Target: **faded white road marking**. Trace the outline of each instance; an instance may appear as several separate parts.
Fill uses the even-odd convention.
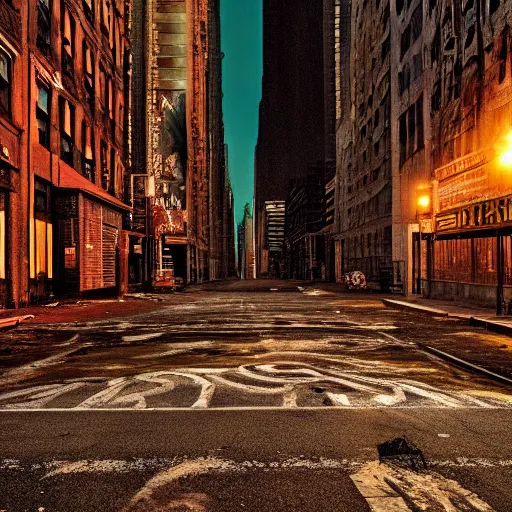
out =
[[[24,401],[13,404],[9,404],[9,408],[14,409],[38,409],[43,407],[58,397],[65,394],[76,390],[83,387],[85,383],[70,383],[72,384],[60,385],[56,385],[38,386],[34,388],[30,388],[0,395],[0,402],[12,399],[13,398],[24,398]]]
[[[160,338],[165,333],[159,332],[155,333],[150,333],[138,335],[124,336],[123,335],[122,340],[127,342],[144,341]]]
[[[44,472],[44,478],[60,475],[79,473],[117,473],[159,471],[168,469],[188,460],[186,456],[168,458],[106,459],[54,460],[38,462],[29,462],[16,459],[0,459],[0,471],[7,470],[25,472]],[[293,457],[287,459],[259,461],[255,460],[239,462],[231,462],[233,470],[253,469],[260,468],[266,469],[275,468],[306,468],[311,469],[360,470],[370,461],[361,458],[349,459],[342,459]],[[435,460],[428,460],[429,468],[450,468],[489,469],[512,468],[512,459],[491,459],[458,457],[453,459]]]
[[[331,400],[332,404],[336,406],[351,406],[350,402],[348,398],[345,394],[335,393],[328,393],[330,392],[326,393],[327,397]]]
[[[19,367],[8,370],[0,377],[0,385],[7,385],[17,383],[39,374],[38,370],[62,363],[66,357],[82,347],[78,345],[74,345],[74,347],[59,353],[40,360],[35,361]],[[70,340],[58,346],[67,346],[72,344],[77,341],[78,336],[74,335]]]
[[[412,506],[414,510],[443,510],[447,512],[456,512],[460,510],[469,510],[477,512],[493,512],[492,508],[475,494],[460,486],[458,482],[448,479],[433,471],[415,472],[400,466],[385,464],[380,464],[377,460],[367,464],[355,474],[350,477],[374,512],[410,512]]]
[[[389,368],[375,361],[357,360],[353,358],[337,358],[304,352],[287,352],[276,351],[253,357],[260,364],[244,365],[234,368],[185,368],[144,373],[130,377],[121,377],[93,386],[94,393],[91,397],[84,394],[90,389],[84,381],[75,384],[85,387],[77,409],[131,408],[147,409],[147,398],[162,396],[155,403],[159,409],[174,409],[165,405],[175,388],[185,386],[190,402],[182,407],[209,408],[217,386],[235,389],[241,394],[281,395],[283,408],[299,407],[303,408],[319,403],[311,398],[312,385],[319,385],[330,395],[330,400],[316,407],[384,407],[417,406],[458,408],[467,407],[491,408],[512,406],[512,397],[504,394],[480,395],[458,390],[445,390],[413,380],[403,379],[403,374],[394,374],[390,369],[388,378],[373,376],[376,372],[387,373]],[[77,389],[68,383],[31,388],[0,394],[0,409],[27,409],[47,406],[56,397]],[[316,363],[285,359],[287,355]],[[225,408],[237,408],[235,395],[233,407],[227,404]],[[247,408],[251,408],[249,400]]]
[[[164,471],[161,472],[149,480],[146,484],[131,500],[127,507],[123,510],[127,512],[141,505],[145,507],[157,507],[161,510],[161,502],[153,498],[154,494],[163,487],[168,485],[181,478],[194,476],[212,471],[229,470],[230,463],[221,459],[210,458],[206,459],[199,459],[188,461]],[[187,509],[199,512],[206,511],[203,503],[197,502],[197,495],[191,503],[186,504]],[[167,510],[172,510],[167,503]]]

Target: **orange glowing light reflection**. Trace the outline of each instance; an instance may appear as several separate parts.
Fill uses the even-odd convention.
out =
[[[504,148],[504,152],[500,155],[499,160],[499,161],[502,166],[506,166],[508,167],[512,166],[512,132],[505,137],[508,142],[508,147]]]
[[[430,197],[427,195],[425,195],[418,198],[418,205],[423,208],[427,208],[430,204]]]

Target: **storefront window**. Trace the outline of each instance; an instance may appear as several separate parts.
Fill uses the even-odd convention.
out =
[[[35,259],[35,277],[40,277],[44,276],[50,280],[53,276],[53,228],[50,216],[50,192],[49,185],[39,180],[36,180],[34,186],[35,247],[34,255]]]

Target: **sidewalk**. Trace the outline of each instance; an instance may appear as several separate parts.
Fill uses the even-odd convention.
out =
[[[383,303],[389,307],[427,314],[439,317],[450,317],[469,321],[471,325],[483,327],[490,331],[511,336],[512,336],[512,315],[507,315],[497,316],[493,309],[480,307],[469,304],[464,304],[456,302],[427,299],[420,296],[415,296],[408,298],[392,299],[388,298],[382,299]]]
[[[81,300],[76,299],[59,301],[49,305],[38,305],[12,310],[0,310],[0,331],[14,327],[20,323],[29,324],[48,324],[82,322],[90,322],[127,317],[150,312],[159,309],[169,301],[169,295],[156,295],[134,294],[121,298]]]

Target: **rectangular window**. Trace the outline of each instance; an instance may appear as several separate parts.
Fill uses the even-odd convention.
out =
[[[107,73],[103,62],[100,62],[99,69],[99,93],[98,97],[100,105],[100,110],[105,113],[108,106],[108,86]]]
[[[423,96],[422,94],[416,103],[416,118],[417,140],[417,150],[424,149],[424,129],[423,106]]]
[[[42,52],[46,55],[50,54],[51,38],[51,4],[50,0],[37,0],[37,7],[38,11],[37,24],[38,29],[37,42],[37,46],[41,52]]]
[[[38,85],[38,95],[36,109],[36,116],[38,127],[39,143],[48,149],[50,145],[50,88],[40,82]]]
[[[413,13],[411,17],[412,33],[412,38],[413,42],[417,40],[421,34],[423,26],[422,27],[423,21],[423,5],[421,1],[420,3],[416,8]]]
[[[90,125],[87,121],[83,120],[82,123],[82,168],[82,174],[88,179],[94,183],[95,178],[94,165],[93,146],[92,139],[92,130]]]
[[[108,149],[107,144],[103,141],[101,141],[100,151],[101,163],[101,174],[102,186],[104,190],[109,190],[110,186],[110,181],[111,175],[109,167]]]
[[[399,123],[399,128],[400,150],[400,166],[402,166],[406,159],[407,151],[407,122],[406,115],[405,113],[400,116]]]
[[[410,46],[411,34],[411,29],[410,25],[408,25],[402,34],[401,39],[401,51],[400,58],[404,58],[403,57],[407,52]]]
[[[11,115],[11,106],[12,84],[12,60],[8,54],[0,50],[0,114],[10,117]]]
[[[411,156],[414,152],[415,148],[416,133],[415,112],[415,108],[413,104],[408,110],[408,136],[407,143],[408,141],[407,147],[408,145],[407,154],[407,158]]]
[[[74,168],[74,152],[75,130],[75,107],[67,100],[61,97],[59,99],[60,129],[61,143],[61,159]]]
[[[84,82],[86,94],[86,100],[92,110],[94,110],[95,85],[94,74],[94,57],[92,53],[91,48],[85,40],[83,42],[83,55],[84,77]]]
[[[72,78],[74,74],[74,61],[75,27],[75,23],[63,1],[61,4],[63,13],[61,30],[62,34],[62,69],[63,73]]]

